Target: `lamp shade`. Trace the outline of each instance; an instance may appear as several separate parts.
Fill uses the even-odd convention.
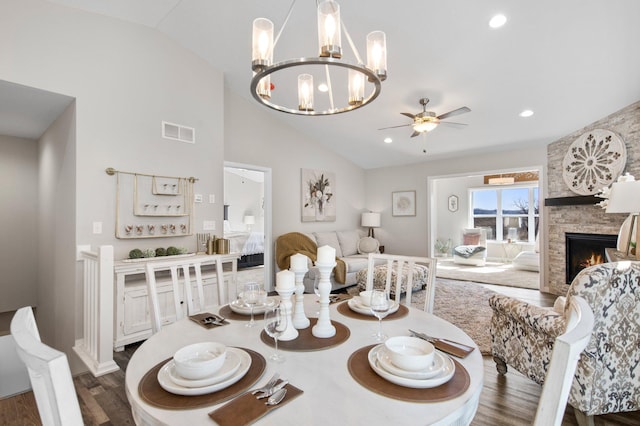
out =
[[[608,199],[606,211],[608,213],[640,213],[640,181],[619,181],[612,184]]]
[[[364,227],[380,227],[381,223],[381,218],[380,213],[368,212],[364,212],[366,213],[362,213],[361,222],[361,226]]]

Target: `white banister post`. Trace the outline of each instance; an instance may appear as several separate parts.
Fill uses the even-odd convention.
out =
[[[97,253],[81,251],[80,258],[83,262],[83,289],[84,293],[83,314],[83,339],[77,341],[73,349],[95,377],[119,370],[119,368],[113,359],[114,311],[114,255],[112,246],[100,246]]]

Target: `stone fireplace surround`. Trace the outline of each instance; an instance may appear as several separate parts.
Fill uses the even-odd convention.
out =
[[[547,199],[569,197],[563,201],[544,207],[544,215],[546,235],[545,253],[546,273],[545,287],[553,294],[564,295],[568,289],[566,280],[565,233],[617,234],[627,214],[606,214],[604,210],[590,202],[586,204],[573,204],[571,200],[580,195],[574,193],[566,186],[562,174],[562,161],[571,143],[586,131],[600,128],[609,130],[619,135],[625,143],[627,151],[627,161],[625,170],[640,180],[640,101],[627,107],[558,140],[547,146]]]

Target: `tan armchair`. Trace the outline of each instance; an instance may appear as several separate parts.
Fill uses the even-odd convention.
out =
[[[568,302],[575,296],[580,296],[586,300],[594,313],[594,325],[590,340],[582,354],[577,366],[569,397],[569,404],[574,407],[579,424],[593,424],[593,415],[640,410],[640,262],[618,262],[598,265],[583,270],[576,276],[568,290],[566,298]],[[540,384],[544,382],[555,339],[566,330],[568,310],[563,307],[569,303],[556,303],[554,308],[541,308],[501,295],[493,295],[488,302],[494,311],[491,323],[492,351],[499,373],[505,374],[508,365]]]

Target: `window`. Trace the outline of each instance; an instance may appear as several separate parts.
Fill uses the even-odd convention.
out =
[[[538,231],[539,221],[538,189],[537,185],[520,185],[503,188],[486,188],[470,190],[471,203],[472,209],[471,213],[473,226],[485,228],[487,232],[487,239],[521,241],[534,242]]]

